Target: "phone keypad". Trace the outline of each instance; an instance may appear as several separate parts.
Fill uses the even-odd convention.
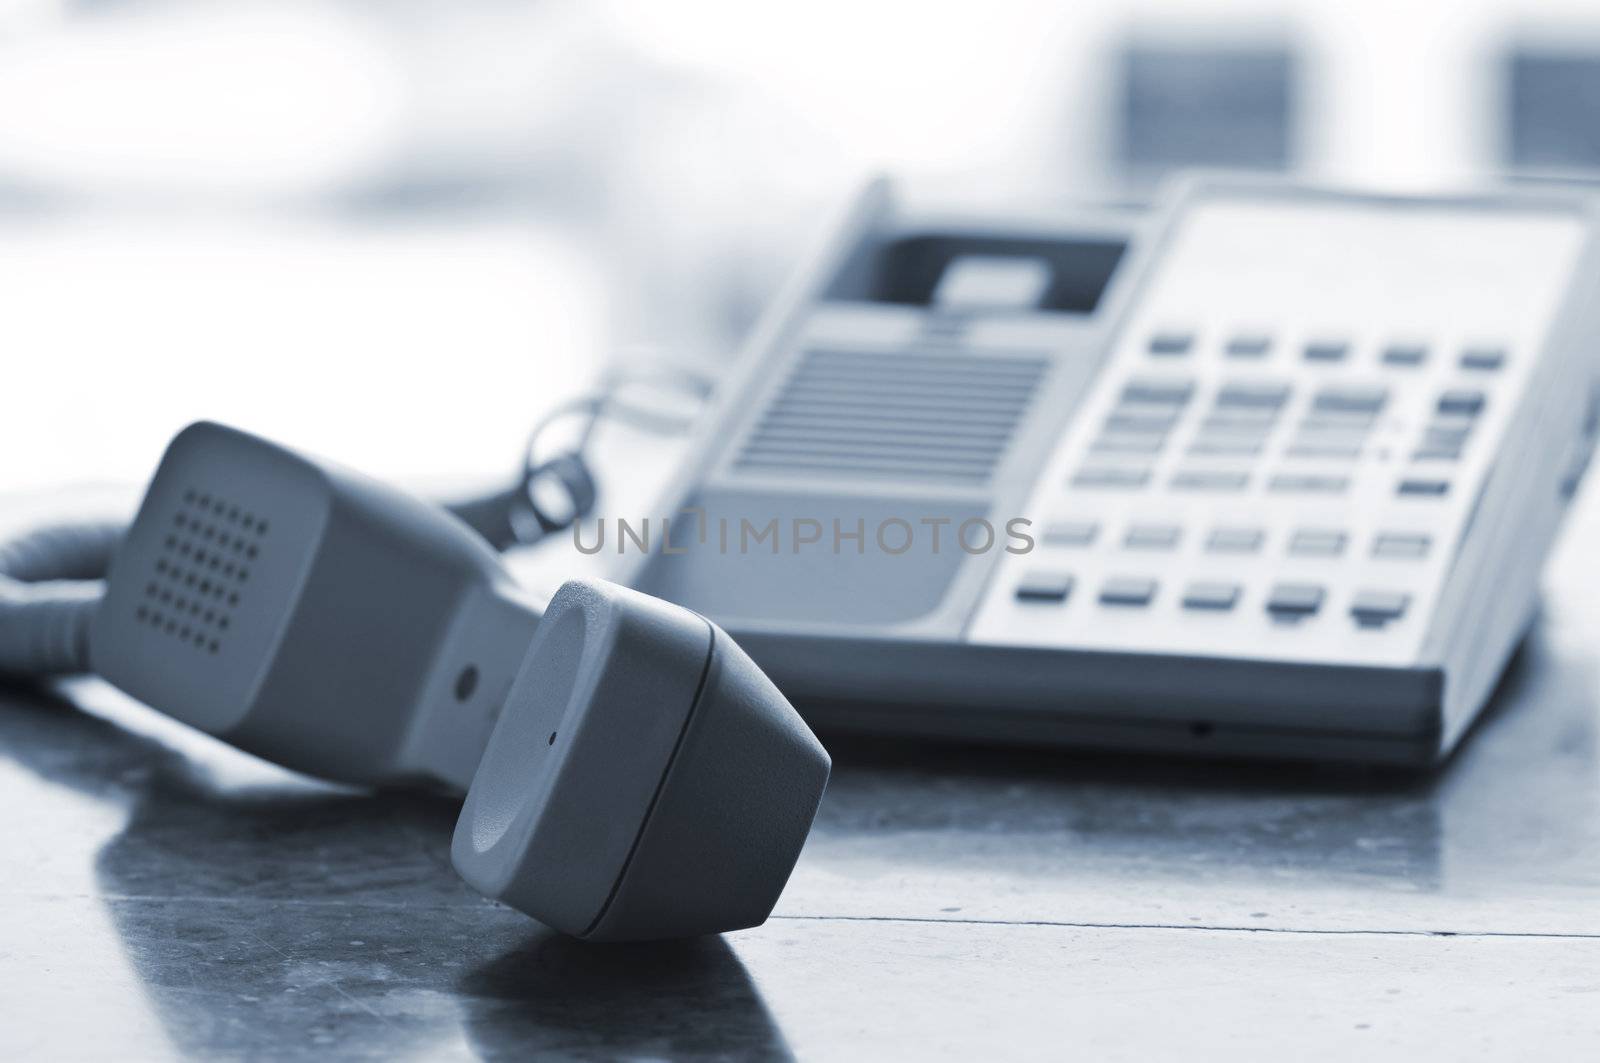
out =
[[[1575,259],[1579,230],[1532,223],[1517,252],[1495,237],[1492,261],[1472,211],[1443,220],[1351,205],[1237,201],[1177,226],[1097,376],[1038,478],[1022,514],[1041,528],[1033,555],[1002,558],[968,635],[978,642],[1403,666],[1420,654],[1436,600],[1511,411],[1515,410]],[[1057,593],[1045,594],[1037,570],[1051,571]]]

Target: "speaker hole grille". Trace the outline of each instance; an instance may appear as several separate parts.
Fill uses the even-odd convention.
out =
[[[234,623],[234,613],[243,601],[243,589],[250,577],[251,565],[259,560],[270,526],[266,518],[226,498],[197,487],[189,487],[173,514],[135,614],[136,620],[202,653],[219,654]]]
[[[934,481],[976,485],[986,483],[1001,459],[1049,364],[1044,358],[1032,356],[974,356],[941,352],[873,352],[815,349],[805,353],[744,442],[734,466],[740,470],[775,475]]]

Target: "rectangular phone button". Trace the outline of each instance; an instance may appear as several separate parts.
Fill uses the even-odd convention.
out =
[[[1291,393],[1291,388],[1287,383],[1267,382],[1235,382],[1224,385],[1216,395],[1215,405],[1220,408],[1279,409],[1286,403]]]
[[[1281,474],[1273,477],[1269,483],[1269,489],[1274,492],[1285,493],[1322,493],[1326,494],[1341,493],[1348,488],[1349,478],[1342,476],[1320,475]]]
[[[1072,479],[1071,485],[1075,487],[1125,489],[1137,489],[1146,485],[1150,477],[1149,469],[1139,468],[1109,467],[1087,467],[1079,470]]]
[[[1207,551],[1222,553],[1253,553],[1259,550],[1264,538],[1264,533],[1260,528],[1240,527],[1219,527],[1212,530],[1207,542]]]
[[[1323,603],[1325,592],[1321,586],[1314,584],[1292,583],[1280,583],[1273,587],[1267,603],[1267,610],[1276,617],[1294,619],[1315,614]]]
[[[1153,579],[1133,577],[1113,577],[1104,584],[1099,597],[1101,604],[1127,606],[1144,606],[1149,604],[1155,595],[1157,584]]]
[[[1047,524],[1043,529],[1042,538],[1045,544],[1053,546],[1090,546],[1098,535],[1098,525],[1091,521],[1060,521]]]
[[[1178,525],[1166,524],[1136,524],[1130,526],[1125,534],[1124,545],[1129,548],[1140,549],[1169,550],[1176,548],[1181,538],[1181,529]]]
[[[1271,346],[1271,337],[1264,334],[1251,334],[1238,335],[1229,340],[1225,349],[1227,356],[1237,358],[1260,358],[1266,356]]]
[[[1207,437],[1196,439],[1187,449],[1187,455],[1199,457],[1256,457],[1263,451],[1263,442],[1244,438],[1224,439]]]
[[[1427,354],[1426,346],[1419,344],[1393,344],[1385,349],[1382,356],[1382,361],[1387,365],[1411,367],[1419,366],[1425,361]]]
[[[1374,414],[1380,411],[1387,402],[1388,390],[1380,386],[1341,385],[1325,388],[1316,394],[1313,400],[1313,409],[1323,412]]]
[[[1204,581],[1190,584],[1184,593],[1183,604],[1186,609],[1223,611],[1232,609],[1238,600],[1241,588],[1235,583]]]
[[[1409,603],[1409,596],[1401,592],[1373,591],[1360,591],[1352,601],[1351,612],[1357,623],[1364,627],[1379,626],[1400,618],[1404,613]]]
[[[1346,536],[1344,532],[1334,529],[1300,529],[1293,534],[1289,547],[1290,554],[1295,556],[1336,557],[1343,553],[1346,543]]]
[[[1284,452],[1286,457],[1298,459],[1354,461],[1359,458],[1361,451],[1360,446],[1336,443],[1299,443],[1289,446]]]
[[[1409,478],[1401,480],[1397,487],[1397,493],[1402,496],[1419,497],[1440,497],[1448,494],[1449,482],[1445,480],[1413,478]]]
[[[1134,413],[1114,412],[1108,416],[1103,426],[1103,433],[1133,433],[1164,434],[1170,430],[1179,417],[1176,413],[1164,410]]]
[[[1225,491],[1235,491],[1244,489],[1248,482],[1248,473],[1218,470],[1183,470],[1174,474],[1170,482],[1171,488],[1179,490]]]
[[[1470,347],[1462,351],[1459,362],[1461,368],[1465,370],[1482,371],[1494,371],[1502,368],[1506,359],[1505,348],[1494,346],[1482,346],[1480,347]]]
[[[1051,571],[1038,570],[1025,574],[1016,587],[1015,595],[1018,601],[1041,603],[1059,603],[1065,601],[1070,593],[1075,580],[1071,574]]]
[[[1149,353],[1155,356],[1179,356],[1187,354],[1193,345],[1194,337],[1191,332],[1168,330],[1157,333],[1150,338],[1148,346]]]
[[[1165,444],[1165,437],[1158,435],[1103,435],[1091,443],[1089,450],[1091,454],[1104,455],[1154,455],[1159,453]]]
[[[1121,402],[1133,404],[1170,405],[1181,406],[1188,401],[1194,390],[1193,381],[1185,379],[1142,378],[1128,381],[1121,394]]]
[[[1423,534],[1399,533],[1380,533],[1374,541],[1372,554],[1375,559],[1393,559],[1415,560],[1425,557],[1430,545],[1430,537]]]
[[[1486,398],[1483,392],[1469,389],[1455,389],[1442,392],[1438,400],[1437,408],[1440,413],[1447,414],[1478,415],[1484,407]]]

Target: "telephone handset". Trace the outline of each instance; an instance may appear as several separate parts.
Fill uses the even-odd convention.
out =
[[[467,793],[452,845],[453,865],[471,885],[569,934],[600,941],[692,936],[758,925],[774,906],[803,844],[829,774],[829,757],[777,689],[718,626],[683,608],[602,581],[568,580],[547,605],[524,594],[483,539],[443,509],[352,471],[225,426],[201,422],[185,429],[171,442],[128,529],[52,529],[0,545],[0,671],[33,674],[91,671],[152,707],[258,756],[323,778],[365,785],[425,785]]]
[[[1181,186],[1147,214],[1113,210],[1015,216],[906,210],[886,184],[875,185],[769,318],[660,512],[698,525],[699,537],[631,558],[632,584],[707,613],[733,632],[814,721],[830,728],[1182,751],[1422,764],[1442,758],[1481,707],[1535,610],[1538,569],[1593,444],[1600,276],[1594,211],[1581,196],[1504,192],[1442,197],[1381,196],[1254,179],[1206,178]]]

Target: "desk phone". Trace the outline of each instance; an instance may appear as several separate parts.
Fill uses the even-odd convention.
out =
[[[1456,196],[1383,196],[1220,177],[1187,182],[1147,213],[1111,210],[1027,216],[917,211],[900,205],[890,185],[875,185],[770,316],[661,511],[698,525],[699,540],[635,558],[628,576],[638,587],[702,611],[730,630],[819,726],[962,738],[1410,764],[1432,763],[1448,752],[1483,705],[1536,610],[1539,567],[1588,459],[1597,425],[1595,348],[1600,341],[1600,274],[1594,215],[1583,197],[1508,191]],[[779,543],[739,541],[740,520],[759,528],[778,520]]]

